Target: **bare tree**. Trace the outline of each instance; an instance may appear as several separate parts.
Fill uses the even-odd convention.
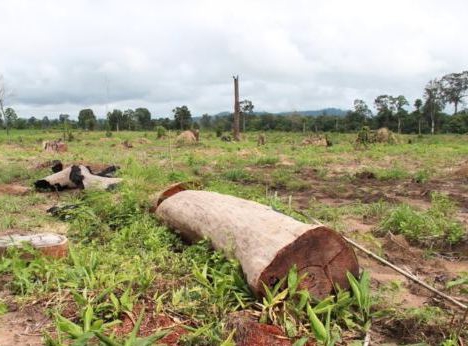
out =
[[[239,141],[240,139],[240,131],[239,127],[240,119],[240,112],[239,91],[239,87],[238,83],[239,77],[237,76],[233,76],[234,82],[234,111],[233,132],[233,136],[235,141]]]
[[[440,80],[436,79],[429,81],[425,88],[424,96],[425,100],[425,111],[429,114],[431,121],[431,134],[435,134],[435,122],[437,114],[443,109],[445,105],[442,86]]]

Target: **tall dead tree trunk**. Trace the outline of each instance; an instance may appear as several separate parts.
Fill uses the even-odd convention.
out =
[[[264,285],[271,287],[288,274],[291,267],[295,264],[300,275],[304,277],[300,287],[309,291],[316,297],[324,298],[338,286],[344,289],[350,288],[346,275],[348,271],[357,276],[359,272],[359,266],[354,252],[341,235],[322,224],[304,224],[265,205],[235,197],[207,191],[184,190],[184,185],[175,184],[160,194],[152,208],[157,217],[187,240],[194,242],[204,238],[209,238],[214,248],[223,252],[229,257],[234,257],[240,262],[247,281],[252,290],[258,296],[265,294]]]
[[[239,141],[240,139],[240,132],[239,128],[240,122],[240,113],[239,92],[239,87],[238,83],[239,77],[237,76],[233,76],[234,82],[234,110],[233,131],[233,137],[235,141]]]

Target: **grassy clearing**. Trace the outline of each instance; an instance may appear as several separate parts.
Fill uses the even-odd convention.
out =
[[[299,289],[300,278],[294,268],[281,284],[269,289],[265,299],[257,300],[248,289],[238,263],[210,249],[208,241],[189,246],[149,214],[150,196],[173,181],[197,181],[204,189],[233,195],[263,203],[303,221],[310,215],[341,231],[347,231],[347,219],[352,218],[379,225],[382,231],[402,234],[420,247],[442,248],[466,241],[466,225],[457,218],[460,207],[444,194],[434,193],[428,211],[403,204],[381,200],[366,203],[360,200],[321,201],[314,189],[317,182],[327,183],[320,192],[330,195],[347,193],[357,171],[367,170],[375,173],[379,183],[395,184],[402,181],[413,181],[423,184],[444,176],[446,171],[466,159],[468,148],[463,137],[441,136],[419,139],[411,144],[371,146],[367,151],[353,151],[353,135],[333,134],[334,146],[328,149],[301,145],[301,134],[267,133],[267,146],[256,147],[256,134],[248,134],[249,142],[223,143],[213,135],[202,134],[202,144],[188,147],[170,147],[168,137],[158,139],[157,133],[115,133],[110,139],[102,140],[106,134],[95,132],[77,132],[68,152],[59,157],[66,163],[79,162],[114,164],[121,166],[118,174],[126,182],[114,192],[63,193],[58,197],[34,193],[23,196],[0,195],[0,232],[13,228],[28,230],[59,224],[65,226],[72,243],[70,255],[62,260],[52,260],[36,255],[32,261],[25,261],[14,251],[0,260],[0,279],[9,278],[4,288],[9,291],[9,300],[0,300],[0,314],[6,315],[11,300],[24,304],[34,301],[50,302],[48,314],[53,319],[53,328],[46,337],[52,346],[79,342],[101,344],[136,344],[130,333],[118,335],[113,332],[130,313],[138,323],[141,311],[145,316],[163,314],[182,320],[187,331],[180,341],[181,345],[229,345],[226,321],[229,312],[251,309],[262,322],[277,325],[299,346],[316,337],[324,345],[361,343],[367,330],[382,325],[398,327],[410,322],[422,330],[431,326],[442,332],[428,342],[453,339],[449,323],[435,309],[410,310],[392,304],[390,296],[402,293],[399,289],[373,290],[368,277],[349,279],[353,284],[351,293],[343,291],[320,302]],[[10,142],[0,133],[0,182],[30,185],[34,180],[47,174],[47,169],[35,169],[36,165],[58,157],[40,151],[40,140],[56,138],[57,133],[13,131]],[[446,289],[457,294],[466,294],[466,275],[460,274],[447,283]],[[45,214],[44,209],[56,203],[77,205],[55,218]],[[360,237],[379,245],[378,234],[364,233]],[[295,212],[297,196],[302,198],[302,215]],[[134,149],[126,149],[119,144],[124,140],[132,141]],[[416,342],[421,340],[401,335],[402,342]],[[156,333],[155,340],[164,335]],[[292,165],[281,165],[288,160]]]

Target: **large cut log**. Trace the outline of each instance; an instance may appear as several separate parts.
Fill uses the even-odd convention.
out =
[[[41,233],[39,234],[16,234],[0,235],[0,256],[5,253],[8,248],[13,247],[22,247],[24,243],[28,243],[33,247],[37,249],[45,255],[57,258],[65,257],[68,252],[68,241],[65,236],[53,233]]]
[[[235,197],[207,191],[184,190],[183,185],[174,185],[163,192],[154,203],[153,210],[160,219],[171,228],[179,232],[182,237],[192,242],[208,237],[214,248],[222,251],[229,257],[234,257],[239,260],[248,283],[255,294],[259,296],[264,294],[263,282],[270,287],[287,275],[292,266],[296,265],[300,275],[305,275],[301,288],[308,290],[320,299],[332,292],[337,286],[347,289],[349,285],[346,275],[348,271],[357,276],[359,272],[358,262],[353,250],[340,234],[321,224],[306,224],[280,213],[265,205]]]
[[[35,187],[38,189],[45,189],[54,191],[56,190],[61,191],[65,189],[72,189],[76,188],[83,189],[108,189],[113,187],[122,181],[122,179],[109,177],[105,174],[115,172],[116,168],[115,166],[111,166],[108,168],[97,174],[93,174],[88,167],[81,165],[73,165],[71,166],[35,182]]]

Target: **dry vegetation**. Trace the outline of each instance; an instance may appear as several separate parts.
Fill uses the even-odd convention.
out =
[[[388,268],[357,251],[361,267],[370,273],[370,289],[363,275],[352,294],[341,292],[336,297],[320,302],[295,291],[298,279],[292,269],[285,286],[277,286],[262,302],[255,300],[242,277],[238,264],[209,249],[207,242],[188,246],[149,214],[150,196],[174,181],[194,181],[205,189],[230,194],[264,203],[298,219],[316,218],[464,303],[468,303],[468,137],[454,135],[418,136],[399,136],[397,144],[373,144],[361,149],[355,147],[355,135],[327,134],[334,146],[301,145],[305,135],[267,132],[265,145],[257,146],[257,133],[247,133],[241,142],[223,142],[212,133],[200,133],[200,142],[192,145],[173,145],[176,133],[115,133],[109,138],[98,132],[74,133],[74,141],[67,143],[69,151],[61,153],[42,151],[42,141],[57,139],[57,132],[12,132],[10,139],[0,133],[0,234],[17,230],[24,232],[49,231],[68,235],[72,244],[69,256],[61,261],[38,256],[29,262],[13,251],[0,260],[0,345],[66,345],[71,344],[136,345],[135,336],[153,336],[153,340],[170,345],[232,345],[236,339],[239,346],[252,336],[245,331],[237,311],[244,310],[249,328],[257,329],[267,345],[312,345],[317,337],[321,344],[360,345],[368,333],[373,344],[405,345],[419,343],[433,345],[460,345],[468,339],[468,333],[460,323],[463,312]],[[65,164],[116,165],[121,167],[117,176],[125,180],[118,189],[105,193],[70,191],[59,193],[40,193],[27,189],[36,180],[49,174],[50,162],[60,158]],[[74,205],[55,216],[47,214],[45,210],[56,205]],[[237,336],[228,330],[233,324],[239,332]],[[270,324],[256,326],[258,321]]]

